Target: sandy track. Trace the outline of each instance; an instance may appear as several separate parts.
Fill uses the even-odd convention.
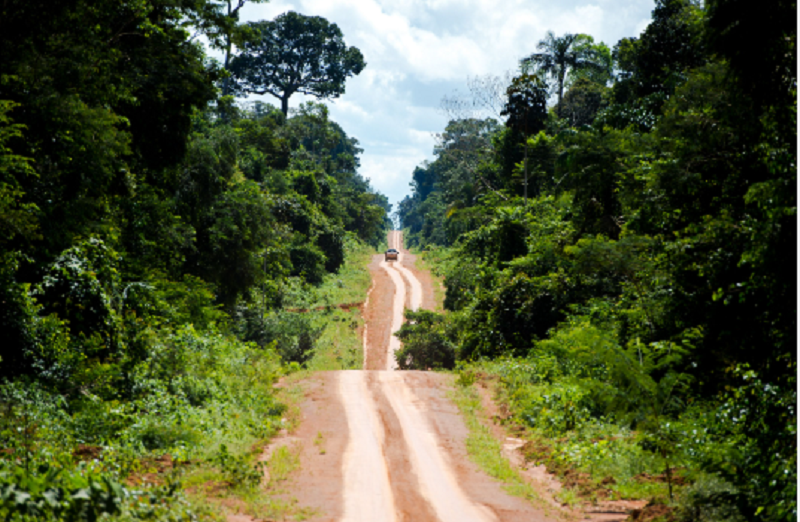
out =
[[[368,522],[382,520],[392,522],[396,520],[394,501],[390,484],[388,469],[383,454],[384,432],[377,415],[377,410],[370,402],[365,377],[366,373],[362,372],[344,372],[339,375],[339,393],[346,413],[349,438],[348,444],[344,457],[344,515],[341,521],[350,522]]]
[[[507,495],[501,484],[484,475],[468,458],[465,441],[468,431],[457,409],[447,396],[447,390],[452,384],[452,376],[433,372],[407,371],[340,371],[315,373],[304,385],[307,399],[302,406],[303,421],[292,439],[303,441],[300,470],[287,485],[287,497],[297,499],[298,505],[313,510],[307,519],[314,522],[488,522],[543,522],[548,520],[541,512],[522,499]],[[312,441],[322,433],[325,441],[320,447]]]
[[[420,402],[406,384],[404,376],[398,373],[382,372],[379,378],[391,406],[399,418],[405,440],[410,450],[410,459],[415,472],[419,479],[422,493],[433,507],[438,519],[442,522],[460,522],[464,521],[487,522],[497,520],[490,510],[469,500],[459,485],[455,476],[437,442],[436,437],[419,407]]]
[[[374,255],[372,261],[368,267],[373,281],[372,291],[370,292],[369,301],[365,304],[363,315],[366,324],[365,337],[364,369],[373,370],[383,370],[387,368],[388,354],[388,346],[391,338],[393,316],[392,311],[394,304],[395,285],[388,273],[381,265],[384,261],[384,255]]]
[[[398,372],[394,355],[401,345],[395,334],[403,324],[405,307],[415,310],[425,303],[432,308],[433,291],[429,277],[422,282],[418,279],[413,257],[403,248],[401,231],[391,231],[388,237],[388,246],[401,251],[396,262],[388,262],[376,256],[371,266],[375,284],[370,298],[375,299],[377,294],[391,294],[391,309],[387,298],[381,299],[382,307],[378,314],[367,314],[368,333],[372,328],[370,319],[377,322],[382,335],[367,340],[369,368],[389,371],[353,371],[339,373],[339,398],[346,412],[349,437],[343,461],[344,475],[344,521],[394,521],[487,522],[503,520],[543,520],[541,514],[520,500],[509,497],[493,482],[467,462],[464,442],[467,432],[455,408],[442,393],[447,376],[420,372]]]
[[[345,512],[342,520],[348,522],[365,522],[396,521],[399,517],[409,520],[435,520],[443,522],[490,522],[498,520],[488,507],[476,504],[469,500],[461,488],[437,442],[436,436],[420,407],[420,402],[406,383],[406,372],[374,372],[353,371],[339,373],[340,394],[347,415],[350,437],[344,460],[344,496]],[[400,482],[412,482],[419,492],[414,504],[396,502],[390,479],[390,471],[382,449],[388,438],[393,438],[404,450],[405,473],[391,473]],[[377,420],[389,416],[394,417],[398,425],[393,428]]]
[[[412,272],[403,266],[405,253],[401,252],[397,261],[382,261],[380,265],[389,275],[394,286],[394,296],[391,314],[391,336],[387,350],[386,363],[386,370],[396,370],[398,367],[395,355],[396,351],[400,349],[401,344],[399,339],[394,335],[400,328],[404,320],[404,310],[406,306],[407,286],[410,290],[409,308],[414,311],[418,310],[422,303],[422,296],[423,292],[421,283]],[[388,241],[390,247],[401,251],[402,245],[402,232],[396,231],[390,231]]]
[[[433,307],[433,295],[430,278],[417,278],[412,256],[402,248],[401,232],[391,232],[388,239],[390,246],[401,251],[399,261],[386,263],[382,256],[375,256],[369,268],[373,277],[373,287],[364,309],[365,318],[366,366],[377,371],[324,372],[310,376],[304,385],[306,398],[301,407],[303,419],[294,437],[303,441],[300,472],[289,487],[288,494],[313,512],[309,519],[314,521],[373,522],[541,522],[547,520],[540,511],[521,499],[509,496],[497,482],[488,477],[469,461],[466,451],[467,428],[445,391],[452,385],[452,376],[430,372],[391,371],[396,365],[393,353],[401,345],[393,334],[402,326],[404,308]],[[324,452],[316,445],[321,433],[325,442]]]
[[[395,355],[396,351],[400,349],[401,343],[395,334],[401,327],[403,323],[406,298],[406,285],[401,272],[394,266],[394,262],[381,261],[380,265],[388,274],[394,286],[394,295],[391,313],[391,335],[387,349],[386,362],[386,370],[394,370],[398,368]],[[368,347],[368,349],[374,349],[374,347]]]

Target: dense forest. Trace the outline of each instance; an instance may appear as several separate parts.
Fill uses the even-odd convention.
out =
[[[258,488],[264,476],[256,455],[268,440],[293,420],[274,385],[317,357],[322,331],[314,311],[322,308],[341,331],[354,336],[359,318],[320,297],[330,288],[352,304],[348,261],[383,244],[392,208],[359,173],[360,143],[331,118],[323,101],[343,95],[347,80],[369,66],[336,26],[323,18],[288,12],[271,21],[238,23],[245,0],[4,1],[0,10],[0,518],[13,521],[178,520],[217,519],[224,501],[282,518],[287,511]],[[393,213],[411,243],[446,281],[445,312],[409,312],[402,330],[401,368],[454,370],[461,384],[492,380],[512,422],[531,438],[526,455],[557,475],[578,477],[559,499],[569,504],[573,495],[596,496],[600,482],[619,498],[642,498],[669,506],[668,519],[687,521],[797,520],[797,238],[796,3],[784,0],[758,4],[744,0],[657,0],[650,25],[639,35],[610,46],[586,34],[549,34],[530,45],[510,78],[471,78],[468,94],[442,100],[450,121],[438,137],[433,159],[413,171],[412,192]],[[271,456],[270,473],[280,481],[293,459],[288,450]],[[338,348],[329,357],[339,367],[356,367],[359,358]],[[298,93],[317,98],[290,110],[289,99]],[[277,104],[246,100],[249,94],[271,95]]]
[[[291,365],[303,364],[312,355],[317,331],[306,316],[285,312],[296,295],[309,292],[340,269],[349,251],[384,241],[390,205],[358,172],[360,145],[329,117],[326,105],[310,101],[291,111],[260,102],[243,102],[242,78],[226,71],[232,46],[258,41],[259,35],[238,22],[231,3],[202,0],[148,0],[133,2],[71,0],[65,1],[3,2],[0,23],[0,429],[0,518],[7,520],[96,520],[98,516],[153,520],[190,520],[202,509],[186,503],[175,478],[145,481],[149,469],[164,467],[158,459],[169,453],[172,464],[206,462],[233,486],[260,480],[240,448],[280,430],[285,407],[275,400],[271,384]],[[344,80],[365,66],[356,49],[345,49],[350,64],[314,94],[322,100],[344,93]],[[321,18],[300,17],[302,22],[326,27],[326,39],[341,43],[341,31]],[[198,35],[225,52],[225,65],[207,57]]]
[[[553,469],[567,462],[588,472],[593,466],[619,482],[640,472],[663,473],[673,498],[673,482],[688,483],[680,516],[687,520],[796,520],[797,257],[796,174],[796,5],[781,0],[757,5],[742,0],[657,0],[651,22],[638,38],[624,38],[610,47],[586,34],[547,35],[520,64],[509,85],[496,78],[471,78],[469,94],[443,99],[443,109],[452,119],[439,136],[434,158],[413,171],[412,194],[400,203],[395,215],[411,243],[436,261],[446,284],[445,314],[410,313],[400,335],[405,345],[400,364],[408,368],[457,368],[467,377],[489,372],[500,380],[515,421],[541,434],[549,446],[535,456]]]

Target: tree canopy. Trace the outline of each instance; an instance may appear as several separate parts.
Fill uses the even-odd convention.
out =
[[[287,114],[289,98],[296,93],[306,94],[322,99],[336,98],[345,92],[345,79],[360,73],[366,65],[358,48],[345,46],[341,29],[319,16],[307,16],[290,11],[279,16],[273,21],[250,22],[247,26],[252,30],[253,38],[245,43],[239,53],[231,62],[230,67],[237,91],[242,93],[269,94],[280,100],[282,113]]]
[[[592,41],[585,35],[568,33],[557,38],[552,31],[548,31],[545,37],[538,43],[537,48],[539,52],[532,54],[521,61],[522,70],[527,73],[531,68],[555,79],[559,111],[563,97],[565,81],[569,72],[584,69],[604,70],[602,55],[598,56],[595,47],[586,44]]]

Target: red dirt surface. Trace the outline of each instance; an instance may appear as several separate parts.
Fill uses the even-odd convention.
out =
[[[386,368],[387,363],[386,359],[390,336],[392,319],[391,314],[393,300],[395,292],[395,288],[389,275],[380,265],[383,260],[383,254],[373,256],[372,261],[368,267],[373,280],[373,284],[369,299],[364,309],[364,320],[367,326],[366,353],[366,361],[365,370],[382,370]]]
[[[376,255],[369,266],[373,279],[373,287],[363,312],[366,325],[366,370],[378,369],[382,371],[319,372],[300,382],[304,392],[299,426],[293,433],[272,444],[301,443],[299,468],[285,484],[285,499],[294,499],[311,521],[407,522],[541,522],[552,519],[523,499],[511,496],[504,491],[502,484],[484,474],[467,456],[466,439],[469,433],[456,407],[447,396],[453,376],[430,372],[385,371],[391,328],[395,289],[386,269],[380,266],[384,256]],[[402,254],[401,263],[422,285],[422,308],[434,309],[432,278],[414,267],[415,256],[400,248]],[[230,522],[247,520],[237,516],[228,518]]]

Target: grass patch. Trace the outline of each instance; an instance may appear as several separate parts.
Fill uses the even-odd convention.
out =
[[[296,444],[291,447],[285,446],[278,447],[273,453],[268,462],[268,467],[270,478],[270,486],[276,485],[287,480],[292,472],[299,468],[299,462],[300,444]]]
[[[359,303],[364,301],[371,284],[371,277],[367,267],[371,261],[372,256],[376,253],[374,248],[356,240],[348,240],[346,247],[345,260],[337,273],[326,275],[321,286],[316,289],[317,298],[312,308],[335,306],[346,304]]]
[[[215,515],[206,519],[224,520],[226,515],[241,513],[257,519],[278,520],[302,520],[314,513],[306,509],[298,508],[295,501],[282,498],[285,493],[283,489],[284,483],[299,466],[300,445],[277,447],[266,462],[258,462],[269,440],[258,440],[244,436],[231,445],[230,456],[217,445],[212,457],[186,468],[179,478],[189,495],[191,503],[195,508]],[[279,425],[290,433],[299,424],[301,415],[299,406],[304,396],[299,381],[308,376],[308,371],[299,371],[283,376],[274,392],[275,397],[285,406]],[[257,469],[260,475],[265,467],[270,480],[255,479],[253,471]]]
[[[571,428],[564,427],[555,416],[567,411],[569,404],[578,404],[570,381],[532,382],[528,363],[508,360],[478,363],[459,373],[459,382],[470,385],[479,380],[496,383],[497,400],[504,417],[502,421],[514,435],[529,441],[520,449],[527,461],[545,465],[548,472],[558,477],[564,487],[557,500],[571,507],[579,503],[594,503],[602,499],[646,500],[668,504],[668,489],[663,472],[663,464],[656,455],[644,449],[640,443],[638,433],[607,418],[579,418]],[[675,498],[679,499],[685,486],[684,470],[673,468]],[[536,408],[543,400],[553,397],[573,402],[563,403],[547,403],[547,408]]]
[[[419,270],[423,271],[427,271],[431,274],[435,305],[435,310],[440,312],[444,310],[443,306],[446,290],[444,282],[444,277],[443,264],[447,254],[444,249],[435,249],[417,252],[414,252],[417,257],[416,265]]]
[[[459,409],[469,430],[469,434],[466,441],[467,450],[470,457],[482,470],[492,477],[503,482],[505,490],[511,494],[529,500],[543,508],[547,509],[541,498],[533,488],[505,458],[502,454],[502,449],[500,444],[492,435],[490,431],[482,421],[483,411],[480,398],[472,385],[467,386],[457,385],[453,390],[451,397]]]
[[[314,312],[313,322],[315,327],[323,327],[322,332],[316,343],[313,357],[307,364],[308,369],[314,371],[322,371],[352,369],[360,369],[363,361],[363,345],[360,333],[363,326],[363,319],[358,308],[347,310],[335,308],[320,312]]]
[[[281,386],[276,391],[276,397],[287,407],[281,420],[283,427],[289,432],[294,431],[300,423],[302,416],[300,405],[305,398],[303,390],[299,382],[307,377],[310,372],[303,370],[286,375],[281,382]]]
[[[578,494],[574,489],[564,488],[556,494],[556,499],[564,505],[571,507],[577,506],[580,502],[580,498]]]
[[[356,305],[364,302],[372,282],[368,267],[375,252],[373,248],[358,241],[349,241],[347,247],[345,262],[337,274],[329,274],[323,283],[317,290],[317,298],[311,310],[313,327],[321,329],[321,333],[315,344],[314,355],[305,366],[311,371],[324,371],[350,369],[361,369],[363,359],[363,345],[361,335],[363,320],[359,309],[355,307],[344,309],[340,305]]]
[[[319,454],[323,455],[326,454],[325,443],[326,437],[322,432],[318,432],[314,440],[314,445],[318,448]]]

